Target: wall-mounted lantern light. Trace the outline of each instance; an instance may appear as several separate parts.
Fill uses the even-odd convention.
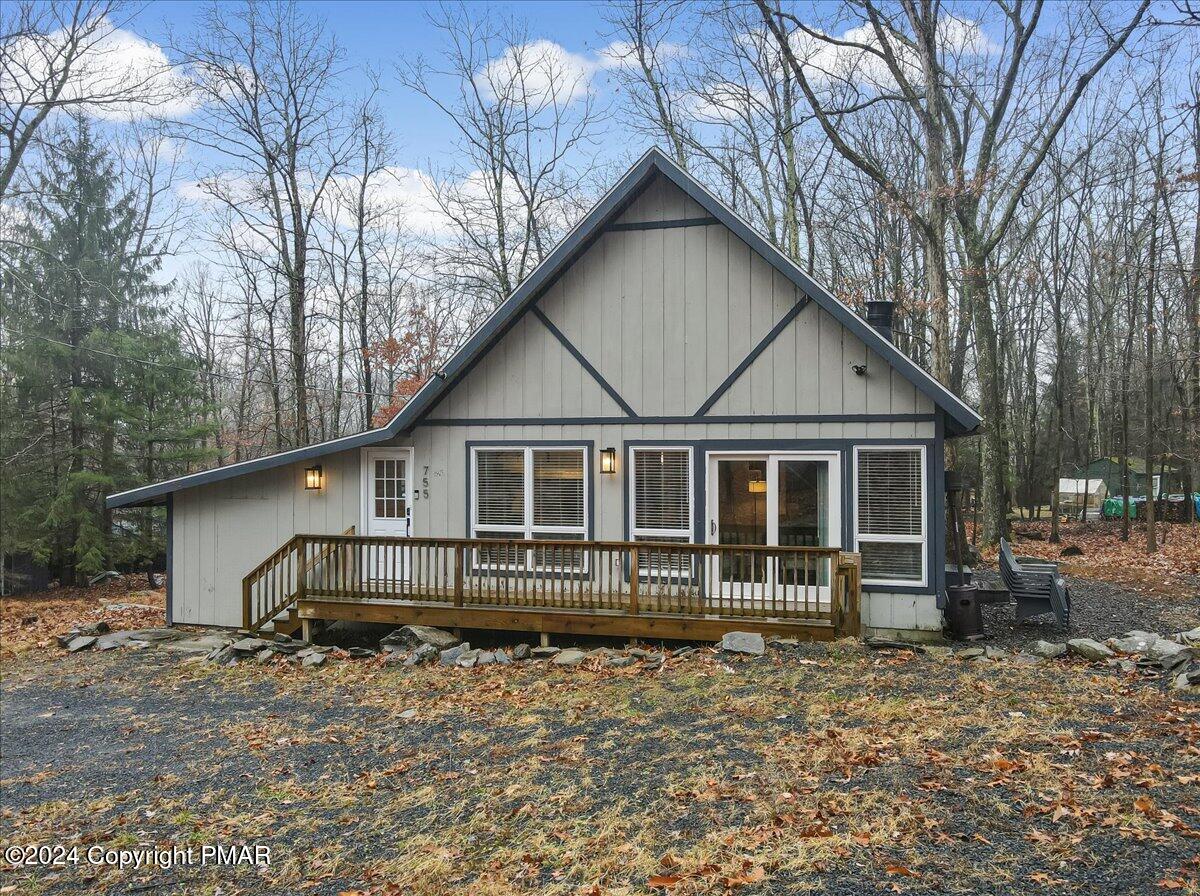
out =
[[[616,472],[616,449],[612,447],[601,449],[600,456],[601,466],[601,472],[605,474],[612,474]]]
[[[323,471],[321,465],[317,465],[305,469],[305,490],[320,490],[323,486]]]

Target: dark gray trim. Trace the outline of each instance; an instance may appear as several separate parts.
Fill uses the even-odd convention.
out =
[[[582,353],[556,326],[540,308],[535,305],[530,308],[532,313],[577,361],[595,381],[625,413],[629,417],[637,417],[636,413],[632,408],[587,359]]]
[[[173,625],[173,589],[174,585],[173,568],[173,534],[174,512],[173,508],[174,494],[166,494],[166,590],[165,609],[165,621],[168,626]]]
[[[852,550],[854,541],[854,522],[853,491],[854,475],[853,450],[855,446],[918,445],[926,447],[927,464],[937,451],[938,438],[851,438],[824,439],[693,439],[649,438],[622,440],[622,450],[625,463],[622,485],[623,536],[628,541],[631,530],[628,473],[629,448],[650,445],[668,447],[691,447],[693,460],[693,540],[700,544],[706,542],[705,520],[707,505],[706,480],[706,454],[715,451],[836,451],[840,454],[842,470],[842,543],[846,550]],[[940,605],[941,597],[932,571],[925,585],[862,585],[863,592],[926,595],[936,594]],[[931,492],[928,498],[927,511],[934,520],[944,500],[931,478]],[[927,540],[931,563],[934,539],[931,527],[931,537]]]
[[[960,399],[920,367],[864,320],[822,286],[811,279],[793,262],[697,181],[661,152],[654,148],[654,160],[660,171],[685,193],[714,215],[748,245],[868,346],[871,350],[880,355],[937,405],[944,409],[956,427],[955,435],[964,435],[978,428],[982,419]]]
[[[808,297],[803,297],[781,318],[708,398],[694,414],[698,417],[703,417],[732,386],[762,353],[784,330],[808,304]]]
[[[944,414],[939,413],[935,422],[935,438],[933,447],[930,451],[930,470],[933,506],[930,511],[932,528],[931,533],[931,560],[936,590],[938,609],[944,609],[946,581],[945,560],[947,556],[947,525],[945,497],[945,425]]]
[[[575,259],[604,234],[604,226],[615,220],[654,177],[665,176],[785,276],[910,381],[948,415],[946,436],[958,436],[974,431],[981,421],[978,415],[820,285],[811,280],[789,259],[658,149],[651,149],[629,170],[449,360],[442,370],[428,381],[385,427],[340,439],[111,495],[105,502],[109,508],[153,502],[169,492],[309,459],[338,451],[387,441],[417,424],[444,395],[547,289]]]
[[[156,499],[177,491],[281,466],[384,441],[391,437],[386,428],[369,431],[324,442],[177,478],[111,495],[106,498],[106,507],[112,508],[164,502]]]
[[[716,217],[708,216],[707,217],[684,219],[621,223],[608,224],[604,229],[607,232],[640,231],[717,225],[721,223]]]
[[[483,440],[466,440],[465,445],[466,486],[465,493],[464,538],[471,538],[472,522],[471,504],[474,485],[472,461],[472,448],[505,447],[513,448],[568,447],[585,449],[585,476],[588,498],[587,503],[588,509],[585,539],[594,539],[595,497],[595,481],[599,468],[596,457],[595,441],[580,439],[545,440],[527,439],[487,439]]]
[[[767,423],[798,424],[831,423],[929,423],[936,421],[935,414],[818,414],[814,415],[754,415],[672,416],[620,417],[614,416],[568,417],[482,418],[427,419],[418,424],[426,427],[507,426],[600,425],[643,425],[738,424]]]

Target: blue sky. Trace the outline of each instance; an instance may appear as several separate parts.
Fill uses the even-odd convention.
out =
[[[427,159],[444,153],[453,136],[451,124],[433,110],[428,101],[405,90],[395,81],[395,64],[407,56],[422,54],[433,58],[440,48],[441,34],[428,22],[428,14],[438,10],[437,3],[391,2],[347,0],[340,2],[302,2],[305,12],[322,16],[345,49],[350,90],[366,87],[362,71],[371,66],[381,72],[385,94],[379,99],[386,120],[398,137],[399,164],[415,168]],[[599,4],[575,2],[520,2],[477,6],[512,15],[527,22],[531,38],[552,40],[571,52],[591,57],[608,42],[608,27]],[[198,10],[197,3],[161,0],[147,5],[124,26],[146,40],[165,46],[169,31],[183,37],[193,28]],[[603,74],[593,82],[596,89],[605,91]]]

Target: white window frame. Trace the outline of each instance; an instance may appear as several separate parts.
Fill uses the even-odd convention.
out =
[[[589,540],[591,485],[591,454],[590,445],[582,443],[560,444],[500,444],[471,446],[470,483],[470,538],[478,538],[478,531],[509,533],[518,539],[535,540],[538,535],[550,536],[549,540],[554,540],[553,536],[582,535],[581,545]],[[564,526],[540,526],[534,524],[534,490],[533,461],[534,453],[540,451],[579,451],[583,460],[583,525],[578,527]],[[480,524],[478,517],[478,454],[490,452],[512,452],[523,451],[523,486],[524,522],[523,526]],[[587,551],[584,555],[584,572],[587,565]],[[515,568],[511,565],[503,565],[500,569]],[[496,568],[490,562],[485,568]]]
[[[855,551],[860,551],[860,542],[921,544],[920,554],[922,575],[920,581],[908,579],[890,579],[862,578],[864,584],[914,588],[928,587],[929,577],[929,518],[930,506],[928,482],[927,450],[924,444],[898,443],[896,444],[858,445],[854,446],[854,487],[853,491],[854,539]],[[921,485],[920,489],[921,505],[921,535],[878,535],[860,531],[861,516],[859,512],[859,486],[861,479],[859,457],[863,452],[898,451],[918,451],[920,456]]]
[[[629,471],[628,479],[629,535],[630,541],[636,542],[642,539],[653,542],[685,537],[687,544],[695,544],[695,509],[694,450],[692,445],[647,445],[629,446],[627,462]],[[686,529],[668,529],[636,526],[637,514],[636,481],[637,471],[636,454],[640,452],[660,452],[665,451],[686,452],[687,462],[688,525]],[[650,565],[648,556],[639,555],[639,577],[643,579],[655,578],[677,580],[687,580],[695,577],[695,570],[657,568]]]
[[[636,541],[640,536],[649,539],[686,537],[689,543],[694,543],[695,535],[695,506],[694,451],[691,445],[638,445],[630,447],[628,460],[630,473],[628,478],[629,522],[630,539]],[[664,451],[686,452],[687,456],[688,523],[687,530],[681,529],[642,528],[636,527],[637,513],[636,482],[637,468],[635,456],[642,452],[661,452]]]

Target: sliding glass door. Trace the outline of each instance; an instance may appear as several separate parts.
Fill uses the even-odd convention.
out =
[[[710,597],[736,601],[791,600],[803,590],[816,600],[829,603],[830,563],[801,553],[738,550],[755,546],[792,547],[835,546],[840,544],[840,475],[839,454],[830,452],[780,453],[711,453],[708,457],[708,542],[726,547],[712,562],[709,574]]]

